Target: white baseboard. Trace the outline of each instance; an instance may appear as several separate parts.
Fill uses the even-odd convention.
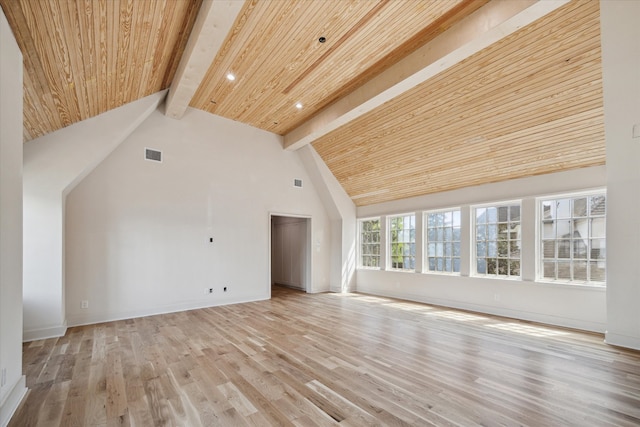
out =
[[[23,331],[23,342],[27,342],[44,339],[60,337],[64,336],[66,332],[67,328],[67,324],[65,321],[62,325],[58,326],[38,329],[34,329],[28,330]]]
[[[361,286],[357,292],[368,294],[387,297],[419,302],[458,309],[499,316],[557,326],[599,333],[603,333],[607,325],[596,322],[586,321],[579,319],[568,318],[540,313],[528,312],[501,307],[488,306],[445,299],[427,297],[400,292],[383,292],[368,290]]]
[[[622,347],[624,347],[636,350],[640,350],[640,337],[633,337],[621,334],[614,333],[607,331],[605,334],[605,341],[607,344]]]
[[[269,299],[269,296],[260,296],[260,297],[237,300],[227,300],[204,303],[202,301],[165,305],[157,307],[132,311],[121,311],[93,313],[85,315],[68,316],[67,322],[70,327],[94,324],[135,318],[186,311],[191,310],[218,306],[259,301]]]
[[[13,387],[0,406],[0,426],[5,427],[7,426],[10,420],[22,401],[28,390],[26,387],[26,377],[23,375]]]

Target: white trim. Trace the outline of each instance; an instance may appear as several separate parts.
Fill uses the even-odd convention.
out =
[[[313,219],[311,215],[307,214],[298,214],[275,212],[270,211],[268,214],[268,237],[267,258],[268,266],[267,291],[267,299],[271,299],[272,275],[271,265],[272,265],[271,255],[272,247],[272,219],[274,216],[279,217],[299,218],[305,220],[307,245],[306,249],[307,251],[306,261],[307,266],[304,281],[304,291],[308,293],[313,293],[313,254],[314,244]]]
[[[406,272],[414,273],[417,272],[415,268],[411,269],[403,268],[392,268],[392,255],[391,246],[393,243],[390,237],[391,231],[390,223],[393,218],[409,216],[414,216],[414,226],[415,226],[417,215],[415,214],[421,211],[411,211],[406,213],[393,214],[385,216],[386,228],[386,263],[385,263],[387,271]],[[417,254],[417,239],[416,228],[414,228],[414,247],[416,247],[416,256]],[[414,254],[414,265],[418,259]]]
[[[357,218],[358,222],[364,221],[377,220],[375,219],[380,220],[381,216],[382,215],[377,215],[379,216],[373,216],[361,218]]]
[[[4,400],[0,404],[0,426],[6,427],[17,409],[26,395],[28,390],[26,387],[26,378],[23,374],[9,392],[5,396]]]
[[[629,336],[617,333],[614,333],[606,331],[605,334],[605,338],[604,342],[607,344],[617,346],[624,347],[637,350],[640,350],[640,337]]]
[[[458,272],[438,271],[432,271],[428,269],[428,263],[424,264],[427,265],[420,274],[442,276],[447,276],[460,277],[462,273]],[[425,252],[425,261],[427,261],[428,257],[428,256]],[[462,261],[461,257],[457,257],[461,260]],[[480,277],[484,277],[482,276],[477,276]],[[472,276],[470,277],[474,277],[476,276]]]
[[[378,243],[380,248],[379,259],[379,264],[382,264],[382,220],[381,216],[373,216],[366,218],[357,218],[356,223],[356,269],[379,270],[382,268],[380,267],[371,267],[362,265],[362,243],[361,239],[362,235],[362,230],[361,226],[363,222],[377,220],[379,223],[380,230],[378,231],[380,239]]]
[[[423,215],[433,213],[450,212],[448,211],[462,210],[462,206],[453,206],[455,207],[447,208],[440,208],[436,209],[422,210]]]
[[[26,330],[23,333],[23,342],[28,342],[45,339],[62,337],[66,334],[67,328],[67,322],[65,321],[62,325],[45,328]]]
[[[364,290],[359,293],[365,296],[365,294],[405,300],[448,308],[471,311],[483,315],[490,315],[506,317],[515,321],[522,320],[535,322],[550,325],[600,333],[606,330],[606,323],[583,321],[566,317],[529,312],[524,311],[486,305],[460,302],[460,301],[441,298],[425,297],[420,295],[402,292],[369,292]],[[636,340],[637,348],[640,349],[640,340]],[[605,340],[605,342],[615,345],[622,345],[624,344],[614,344]],[[623,346],[630,347],[628,344]]]
[[[606,282],[591,282],[579,281],[557,280],[541,278],[536,278],[535,283],[546,284],[554,286],[577,287],[589,289],[598,289],[606,291]],[[601,283],[603,284],[596,284]]]
[[[519,204],[521,207],[522,203],[522,200],[525,198],[519,198],[510,200],[502,201],[496,201],[478,204],[473,204],[469,206],[472,210],[476,208],[498,207],[505,206],[510,206],[514,204]],[[475,217],[474,220],[475,222]]]
[[[68,317],[68,322],[70,327],[80,326],[138,318],[156,315],[173,313],[212,307],[259,301],[270,299],[266,295],[262,297],[237,300],[232,300],[220,301],[213,303],[204,303],[200,300],[159,306],[154,308],[132,311],[106,312],[91,313],[90,315],[77,315]]]
[[[599,288],[606,289],[607,286],[606,279],[605,282],[571,281],[572,280],[549,279],[544,277],[542,262],[542,233],[541,229],[542,219],[542,202],[547,201],[552,201],[560,199],[570,199],[601,195],[605,195],[605,213],[604,218],[606,224],[606,198],[607,194],[606,187],[600,187],[599,189],[585,190],[546,195],[535,196],[535,282],[569,286],[578,286],[592,288]],[[590,233],[587,239],[592,238]],[[573,258],[570,258],[570,262],[573,263]],[[554,240],[558,240],[557,235]],[[590,215],[585,218],[591,218]],[[604,240],[606,241],[606,232]],[[571,219],[574,218],[572,213]],[[605,264],[607,259],[605,256]]]
[[[457,242],[460,243],[460,256],[456,257],[460,260],[460,270],[462,270],[462,212],[462,207],[454,207],[450,208],[446,208],[433,210],[421,210],[423,223],[421,244],[423,249],[422,257],[423,267],[421,273],[424,274],[449,275],[454,276],[460,276],[462,272],[436,271],[430,271],[428,259],[429,258],[428,247],[429,242],[428,235],[428,215],[432,214],[452,212],[458,211],[460,215],[460,240]],[[449,243],[454,243],[457,241],[453,240]],[[454,258],[452,254],[451,258],[452,262]],[[446,258],[444,257],[436,257],[437,258]]]
[[[575,197],[586,196],[593,195],[602,194],[606,195],[607,191],[606,187],[595,187],[595,188],[583,190],[566,192],[543,194],[536,196],[535,197],[537,203],[545,199],[553,199]]]
[[[360,265],[357,265],[357,269],[360,270],[365,270],[378,271],[382,269],[379,267],[368,267]]]
[[[470,277],[483,278],[491,278],[522,281],[522,250],[523,244],[522,235],[520,238],[520,246],[521,250],[520,257],[520,275],[518,276],[505,275],[481,274],[477,272],[477,240],[476,225],[477,215],[475,211],[478,208],[488,208],[493,207],[497,208],[504,207],[510,207],[517,204],[520,208],[520,218],[519,222],[521,231],[522,229],[523,198],[500,202],[469,205],[471,223],[470,232],[471,254]],[[499,220],[495,223],[498,224]],[[498,258],[496,253],[496,259]],[[511,222],[509,218],[509,223]]]

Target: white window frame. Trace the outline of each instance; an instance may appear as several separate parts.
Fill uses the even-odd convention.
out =
[[[522,235],[522,215],[523,211],[522,204],[522,199],[515,200],[501,201],[474,205],[470,206],[471,226],[471,240],[472,244],[471,259],[471,265],[472,276],[476,277],[506,280],[522,281],[522,248],[523,244]],[[476,210],[484,208],[496,208],[513,206],[518,205],[520,209],[520,218],[519,222],[520,230],[519,276],[482,273],[478,273],[477,234],[477,217]],[[498,250],[496,247],[496,259],[498,259]],[[496,226],[500,223],[497,219]],[[482,258],[489,258],[487,255]]]
[[[409,212],[411,213],[394,214],[386,217],[386,224],[387,228],[386,235],[386,250],[387,254],[386,261],[387,269],[394,271],[400,271],[415,272],[415,266],[417,258],[416,255],[416,246],[417,242],[416,229],[416,212]],[[413,232],[414,236],[413,247],[413,255],[408,255],[413,257],[414,268],[401,268],[393,267],[393,252],[392,248],[393,242],[391,236],[392,231],[391,227],[391,223],[394,218],[405,217],[408,216],[413,216],[414,220],[414,225]]]
[[[436,274],[460,276],[460,271],[454,271],[453,270],[454,259],[457,258],[459,261],[459,270],[462,268],[462,228],[462,211],[461,207],[452,207],[454,208],[449,208],[425,211],[423,213],[423,273],[428,274]],[[459,244],[459,253],[457,257],[453,256],[454,250],[452,246],[452,255],[447,257],[446,255],[440,256],[442,257],[436,256],[435,258],[451,258],[452,267],[452,271],[448,271],[430,270],[429,258],[429,243],[431,243],[428,237],[429,229],[428,215],[433,214],[454,212],[458,211],[460,218],[460,239],[448,241],[444,240],[441,241],[437,240],[433,243],[437,244],[441,242],[446,243]]]
[[[383,229],[382,224],[382,218],[378,216],[379,217],[374,217],[364,218],[358,219],[357,239],[358,255],[358,269],[380,270],[383,263],[383,256],[382,245],[383,241],[382,236]],[[380,223],[379,238],[378,244],[379,246],[379,252],[378,256],[379,258],[378,267],[366,266],[362,263],[363,258],[362,247],[362,223],[369,221],[375,221],[376,220]]]
[[[547,201],[566,199],[574,200],[584,197],[598,196],[600,195],[605,196],[605,211],[604,216],[594,216],[588,215],[585,217],[589,228],[586,239],[590,241],[594,239],[592,232],[592,224],[590,219],[603,218],[605,227],[606,225],[606,205],[607,193],[606,188],[599,188],[590,190],[558,194],[553,194],[536,198],[536,282],[573,286],[583,286],[597,288],[606,288],[606,273],[607,255],[602,261],[605,266],[605,281],[595,281],[589,280],[590,273],[588,264],[592,259],[592,248],[588,247],[586,250],[587,254],[586,260],[587,264],[587,280],[563,279],[553,279],[544,277],[544,240],[550,241],[552,239],[545,239],[543,235],[543,203]],[[573,276],[574,266],[574,262],[573,253],[575,248],[573,243],[569,246],[571,254],[566,260],[570,265],[572,277]],[[561,259],[566,259],[558,257],[558,247],[554,249],[556,256],[552,259],[556,262]],[[599,238],[604,240],[604,247],[606,252],[606,227],[603,238]],[[574,217],[571,211],[571,217],[566,219],[574,220],[581,217]],[[573,211],[573,204],[569,207]],[[557,234],[554,240],[558,241]],[[573,235],[571,238],[566,240],[573,240]],[[557,269],[555,275],[557,278]],[[557,215],[555,220],[558,220]]]

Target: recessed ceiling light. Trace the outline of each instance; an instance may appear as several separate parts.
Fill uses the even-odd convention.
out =
[[[226,76],[226,78],[230,81],[234,81],[235,79],[235,77],[232,73],[228,73]]]
[[[303,107],[302,103],[298,102],[299,103],[295,103],[297,104],[295,105],[297,109],[302,109]]]

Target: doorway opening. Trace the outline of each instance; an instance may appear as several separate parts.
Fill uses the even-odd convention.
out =
[[[306,292],[310,292],[311,286],[311,218],[306,217],[270,214],[270,271],[271,286],[281,286]]]

